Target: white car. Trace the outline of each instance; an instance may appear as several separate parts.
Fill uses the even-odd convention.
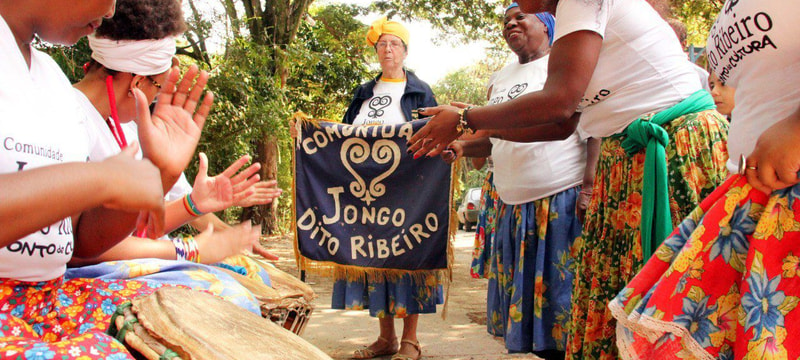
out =
[[[459,222],[459,228],[468,231],[473,230],[471,228],[477,224],[479,214],[482,190],[481,188],[471,188],[464,192],[464,197],[460,205],[457,210],[457,214]]]

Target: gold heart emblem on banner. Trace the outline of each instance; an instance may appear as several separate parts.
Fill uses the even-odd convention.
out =
[[[397,143],[393,141],[382,139],[375,142],[373,146],[363,139],[357,138],[352,138],[345,141],[342,146],[340,154],[343,164],[356,180],[351,182],[349,188],[352,194],[369,205],[379,197],[385,194],[386,190],[386,186],[380,182],[395,171],[399,165],[401,155],[401,151]],[[391,166],[386,170],[369,182],[369,187],[367,187],[366,180],[354,169],[353,164],[362,164],[370,158],[377,163],[383,165],[391,162]]]

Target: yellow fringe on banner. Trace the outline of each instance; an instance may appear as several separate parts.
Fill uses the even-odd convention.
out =
[[[450,286],[453,279],[452,272],[454,261],[454,246],[455,236],[458,228],[457,207],[455,203],[455,194],[461,183],[460,175],[461,161],[456,161],[451,166],[451,180],[449,192],[449,228],[447,250],[447,268],[434,270],[413,270],[374,268],[346,265],[324,261],[317,261],[304,257],[299,250],[298,235],[296,222],[297,220],[295,203],[297,194],[296,181],[296,158],[292,155],[292,170],[293,174],[292,183],[293,204],[292,209],[292,227],[294,231],[294,248],[296,263],[299,270],[327,277],[331,277],[337,280],[357,281],[366,280],[371,283],[377,279],[395,281],[404,276],[410,275],[418,282],[424,282],[428,280],[428,276],[433,273],[436,279],[436,284],[425,284],[431,286],[441,285],[444,287],[445,297],[441,318],[446,319]],[[322,119],[314,119],[302,112],[297,112],[289,119],[294,122],[297,134],[295,145],[298,149],[302,141],[302,129],[306,126],[313,126],[320,129],[319,121],[330,121]]]

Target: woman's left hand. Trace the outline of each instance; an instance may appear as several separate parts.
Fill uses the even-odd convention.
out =
[[[458,107],[446,105],[423,109],[419,113],[426,116],[433,116],[426,125],[421,128],[417,132],[408,142],[409,148],[409,152],[413,152],[415,158],[422,156],[434,157],[439,155],[447,146],[461,135],[455,128],[459,122]]]
[[[188,70],[179,83],[180,71],[176,66],[172,68],[159,94],[157,103],[151,116],[145,94],[138,89],[132,90],[137,102],[137,113],[136,122],[138,126],[139,138],[144,156],[152,161],[161,171],[163,176],[176,178],[186,167],[193,156],[200,137],[203,126],[213,103],[213,94],[209,92],[200,102],[202,94],[209,76],[207,72],[199,70],[197,66],[193,65]]]
[[[283,190],[277,187],[277,180],[271,180],[269,181],[260,181],[250,186],[246,194],[242,192],[242,196],[234,196],[234,206],[249,207],[256,205],[265,205],[271,203],[282,194]]]
[[[748,181],[754,187],[766,193],[770,193],[774,190],[783,189],[796,184],[800,181],[797,174],[800,169],[800,146],[796,145],[800,137],[800,110],[787,118],[771,126],[758,139],[754,150],[746,159],[747,168],[745,169]]]
[[[592,184],[584,185],[582,190],[580,192],[576,204],[575,213],[581,223],[584,223],[586,213],[588,208],[591,201],[592,193]]]
[[[253,164],[241,172],[238,171],[250,160],[249,156],[242,156],[221,173],[213,177],[208,177],[208,159],[204,153],[199,153],[200,161],[197,175],[193,184],[192,197],[200,211],[207,213],[223,210],[234,205],[239,201],[252,195],[254,191],[252,187],[259,181],[260,177],[257,173],[260,168],[260,163]]]

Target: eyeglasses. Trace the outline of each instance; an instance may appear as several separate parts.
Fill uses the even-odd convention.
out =
[[[390,46],[394,49],[398,49],[402,47],[403,47],[403,43],[399,41],[380,41],[382,42],[377,42],[375,45],[377,49],[384,49]]]
[[[150,76],[146,76],[146,77],[156,88],[160,90],[162,87],[162,85],[155,80]]]

